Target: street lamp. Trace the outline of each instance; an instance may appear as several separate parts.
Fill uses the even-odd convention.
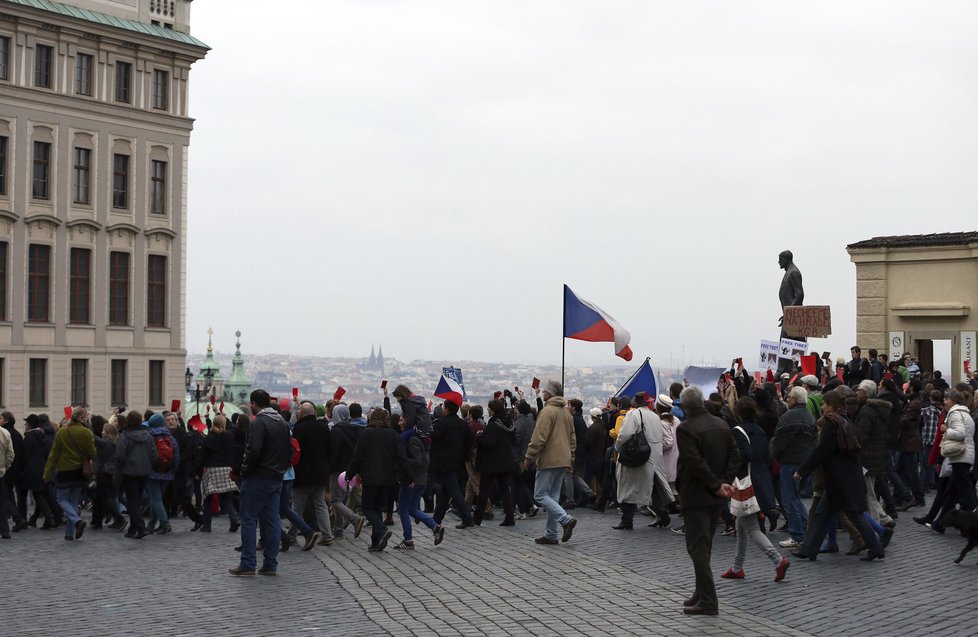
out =
[[[195,397],[196,409],[197,416],[199,417],[199,405],[200,397],[202,389],[202,382],[198,379],[196,383]]]
[[[188,394],[190,393],[194,376],[188,365],[185,374],[185,387]]]

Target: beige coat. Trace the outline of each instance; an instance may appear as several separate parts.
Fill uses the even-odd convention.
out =
[[[535,464],[538,469],[567,468],[573,466],[576,441],[572,415],[566,408],[567,403],[563,397],[556,396],[548,400],[544,408],[539,414],[534,431],[526,452],[526,461],[531,464]]]
[[[12,439],[8,431],[0,426],[0,477],[3,477],[13,464],[15,454],[12,443]]]

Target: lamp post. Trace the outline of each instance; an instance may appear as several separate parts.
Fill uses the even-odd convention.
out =
[[[194,376],[188,365],[185,374],[185,389],[188,394],[191,392],[192,384]]]
[[[199,404],[202,387],[200,380],[198,379],[196,383],[195,393],[196,413],[199,418]]]

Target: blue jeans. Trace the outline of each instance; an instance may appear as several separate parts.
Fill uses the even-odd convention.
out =
[[[780,477],[782,500],[782,507],[787,520],[788,531],[792,539],[798,542],[804,541],[808,518],[807,511],[800,498],[800,486],[793,476],[799,465],[781,465]]]
[[[567,468],[549,468],[547,469],[537,469],[536,474],[534,499],[547,511],[548,515],[545,533],[545,537],[552,540],[557,540],[559,526],[568,522],[572,519],[558,503],[563,477],[567,473]]]
[[[408,541],[412,540],[412,528],[411,519],[413,518],[433,530],[438,526],[434,519],[420,509],[420,499],[427,485],[416,485],[413,487],[401,486],[398,495],[398,511],[403,531],[403,540]]]
[[[934,467],[928,463],[931,445],[924,445],[924,449],[919,452],[920,481],[922,490],[926,491],[936,487],[936,472]]]
[[[897,461],[898,474],[904,479],[906,485],[914,500],[919,501],[924,501],[924,491],[920,479],[920,471],[918,463],[919,452],[900,452]]]
[[[151,529],[157,521],[163,526],[167,525],[169,522],[165,506],[163,502],[163,493],[170,481],[149,478],[147,482],[147,488],[150,504],[150,518],[148,524]]]
[[[265,540],[263,554],[264,558],[262,568],[269,570],[277,570],[277,556],[280,548],[281,524],[279,507],[283,486],[283,480],[257,477],[247,477],[242,480],[240,491],[241,517],[241,534],[242,548],[240,560],[240,568],[252,570],[256,569],[256,527],[260,525],[262,535]]]
[[[74,531],[76,524],[82,520],[78,511],[84,487],[78,486],[70,487],[56,487],[57,502],[66,515],[66,526],[65,533],[66,537],[74,537]]]

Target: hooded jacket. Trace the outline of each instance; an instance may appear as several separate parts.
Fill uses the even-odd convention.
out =
[[[512,422],[494,415],[489,421],[483,433],[476,438],[477,449],[475,467],[480,473],[507,474],[515,473],[518,469],[519,463],[517,454],[520,448],[519,434]]]
[[[346,405],[336,405],[333,410],[333,416],[330,423],[331,435],[331,448],[330,467],[332,472],[337,473],[344,471],[349,464],[359,437],[366,427],[360,425],[355,421],[350,420],[349,409]]]
[[[241,471],[242,478],[255,477],[271,480],[282,480],[287,470],[291,468],[292,445],[289,427],[277,410],[270,407],[263,408],[250,424]]]
[[[864,404],[860,405],[852,417],[853,425],[861,448],[860,459],[864,467],[868,470],[870,475],[875,475],[885,471],[885,456],[889,431],[889,422],[892,406],[888,401],[876,399],[868,399]]]
[[[176,439],[165,425],[148,428],[148,432],[153,438],[154,448],[156,444],[156,438],[161,437],[169,437],[173,448],[173,459],[167,471],[163,472],[159,472],[154,469],[149,476],[150,479],[165,481],[172,481],[181,462],[180,449],[178,441]]]
[[[403,416],[407,426],[415,428],[419,434],[430,436],[432,432],[432,420],[425,401],[423,397],[414,395],[400,402]]]
[[[771,442],[771,456],[784,465],[800,465],[816,446],[818,441],[814,418],[808,409],[806,404],[802,403],[791,408],[780,418]]]
[[[576,440],[572,416],[566,409],[566,400],[560,396],[554,396],[547,401],[545,407],[540,411],[533,434],[527,449],[525,459],[531,464],[536,464],[538,469],[567,468],[572,466],[575,458]]]
[[[416,486],[423,486],[427,484],[427,478],[430,456],[428,447],[419,435],[415,429],[411,428],[401,433],[400,437],[405,449],[408,471],[401,476],[401,484],[406,485],[412,483]]]
[[[114,454],[115,468],[116,475],[136,477],[148,477],[157,463],[158,459],[155,443],[148,430],[141,428],[128,428],[122,431],[117,440]]]

